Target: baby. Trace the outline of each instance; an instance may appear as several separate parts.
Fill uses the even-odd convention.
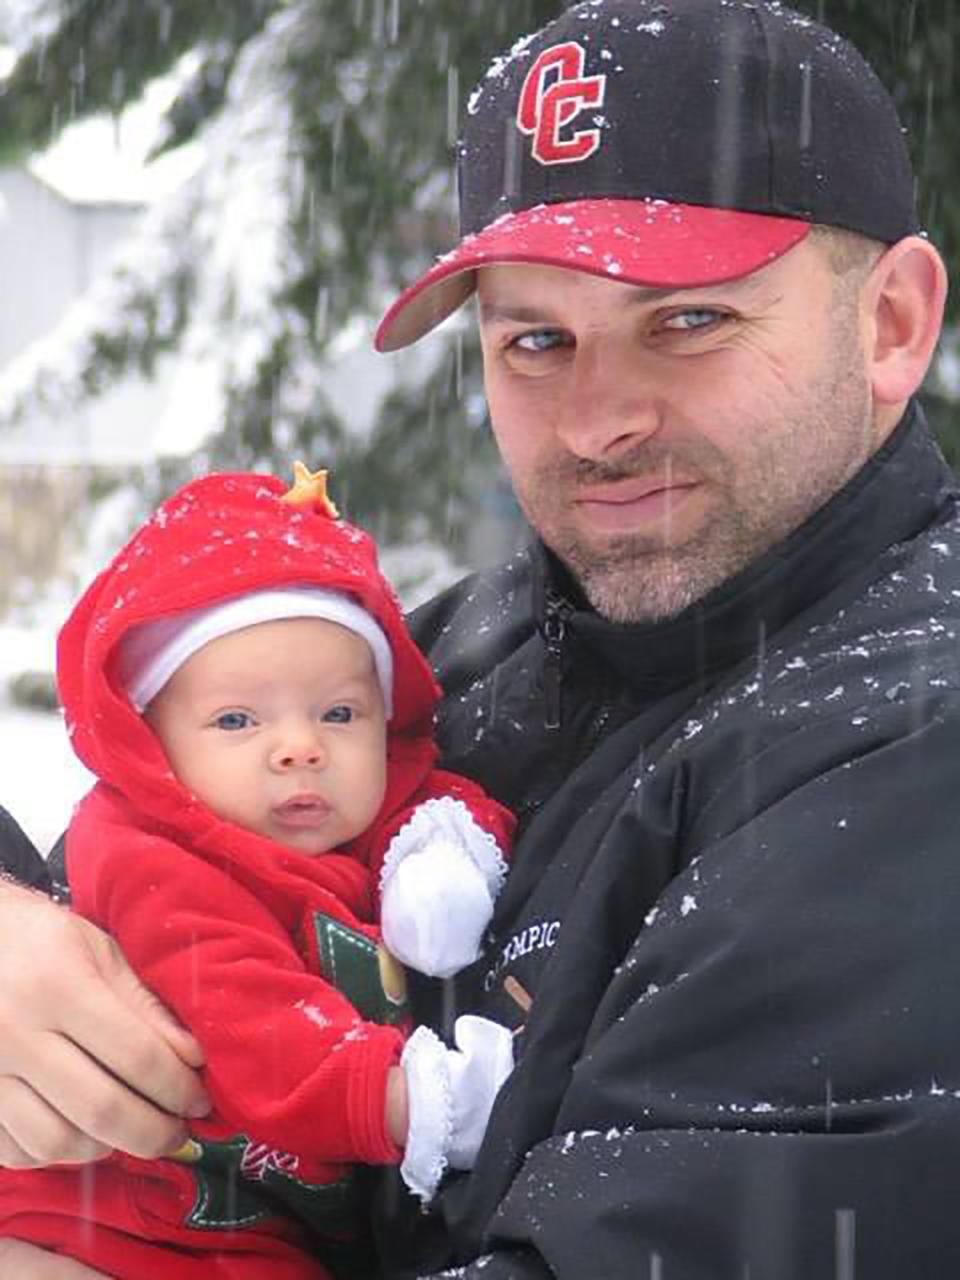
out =
[[[319,1278],[350,1258],[362,1217],[354,1165],[398,1162],[410,1190],[428,1200],[446,1168],[471,1166],[497,1090],[513,1065],[510,1033],[483,1018],[460,1018],[451,1049],[423,1027],[407,1039],[403,963],[442,977],[475,960],[503,876],[512,817],[471,782],[438,770],[431,726],[440,691],[408,633],[369,536],[336,517],[322,477],[300,469],[293,491],[262,475],[210,475],[178,491],[135,535],[85,593],[60,633],[58,681],[74,748],[101,781],[79,806],[67,832],[66,862],[73,907],[112,933],[139,975],[193,1032],[205,1052],[205,1082],[215,1109],[172,1160],[144,1161],[119,1153],[91,1168],[0,1173],[0,1234],[47,1245],[115,1277]]]

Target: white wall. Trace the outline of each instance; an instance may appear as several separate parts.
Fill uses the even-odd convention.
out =
[[[33,340],[50,331],[69,305],[85,291],[95,274],[105,266],[120,240],[132,229],[142,209],[134,204],[72,204],[25,169],[0,168],[0,277],[3,303],[0,307],[0,364],[6,362]]]

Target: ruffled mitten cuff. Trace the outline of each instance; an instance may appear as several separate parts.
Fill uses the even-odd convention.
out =
[[[409,856],[422,851],[438,842],[457,846],[479,870],[491,897],[495,899],[499,893],[507,873],[507,864],[495,837],[477,822],[465,802],[449,796],[429,799],[418,806],[390,842],[381,870],[380,885],[382,892],[400,864]]]
[[[408,1137],[400,1170],[403,1181],[424,1203],[431,1199],[447,1166],[447,1157],[452,1131],[452,1109],[446,1056],[448,1051],[436,1035],[422,1025],[413,1034],[404,1048],[400,1064],[406,1075],[409,1115]]]
[[[478,959],[483,934],[492,916],[494,901],[506,876],[507,865],[493,836],[477,824],[465,803],[450,797],[429,800],[417,808],[392,841],[386,855],[381,876],[381,926],[385,945],[402,962],[430,976],[447,977]]]

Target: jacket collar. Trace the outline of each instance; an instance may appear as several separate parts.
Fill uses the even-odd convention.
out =
[[[568,634],[600,656],[640,693],[659,696],[683,685],[706,686],[722,671],[765,648],[766,640],[851,578],[859,578],[885,549],[916,534],[931,523],[955,490],[954,479],[932,438],[920,408],[913,402],[889,439],[849,482],[790,536],[744,570],[674,618],[657,624],[621,625],[604,620],[590,608],[569,572],[542,543],[534,554],[535,609],[542,622],[550,597],[566,601]]]

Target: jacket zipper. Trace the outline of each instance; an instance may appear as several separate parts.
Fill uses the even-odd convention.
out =
[[[545,705],[544,727],[549,730],[558,730],[561,726],[563,644],[566,633],[566,621],[573,608],[564,599],[550,594],[547,598],[542,630],[545,644],[544,678],[543,682]]]

